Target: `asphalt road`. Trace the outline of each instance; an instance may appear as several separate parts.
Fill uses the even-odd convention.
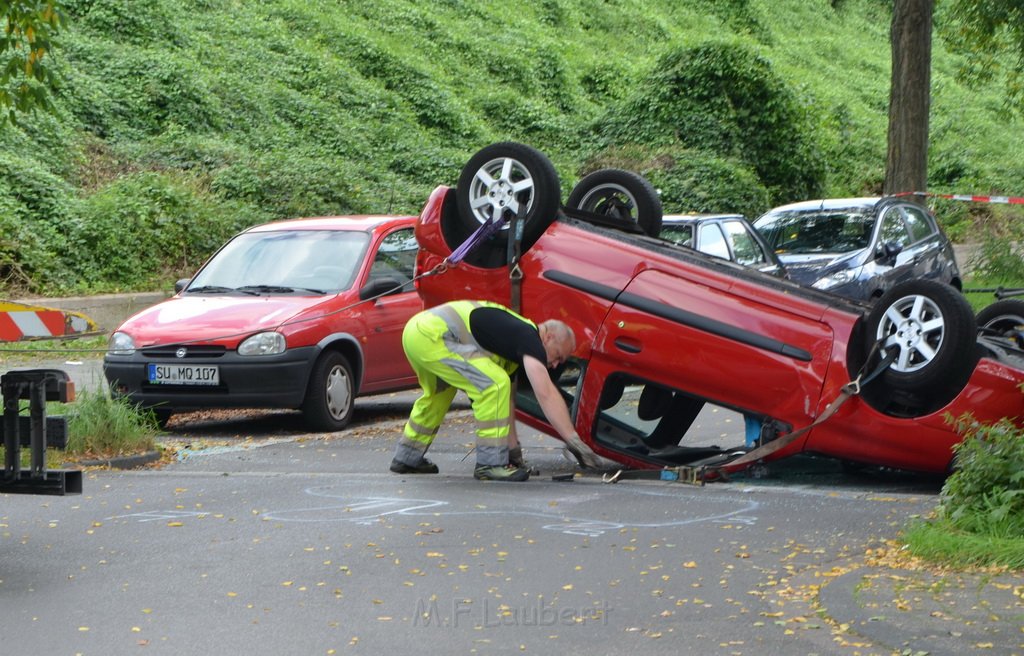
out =
[[[867,550],[894,536],[910,517],[927,512],[936,504],[936,482],[887,474],[855,479],[823,461],[793,461],[766,478],[696,486],[656,481],[604,484],[593,474],[558,483],[551,475],[574,471],[554,439],[523,429],[527,456],[542,472],[524,484],[473,481],[472,426],[467,411],[453,413],[430,453],[442,472],[431,476],[398,476],[386,471],[411,394],[364,399],[352,429],[333,435],[306,435],[296,414],[196,415],[171,423],[168,439],[179,447],[179,459],[157,470],[90,472],[82,495],[60,498],[0,496],[0,647],[5,654],[148,654],[519,653],[658,654],[889,653],[889,649],[845,637],[812,603],[816,592],[832,576],[855,569]]]

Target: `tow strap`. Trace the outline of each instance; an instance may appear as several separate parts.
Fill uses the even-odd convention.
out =
[[[521,290],[523,275],[519,265],[521,254],[521,244],[525,223],[527,208],[525,203],[521,203],[518,208],[518,212],[512,215],[508,237],[507,256],[510,284],[510,308],[517,313],[521,313]]]
[[[898,349],[889,349],[873,370],[865,376],[863,367],[858,376],[843,386],[839,394],[811,424],[761,445],[747,452],[723,454],[714,456],[688,465],[664,468],[660,470],[640,469],[622,469],[602,475],[602,482],[607,483],[616,483],[621,480],[656,478],[662,480],[686,482],[693,484],[704,485],[705,481],[714,476],[725,477],[724,467],[732,468],[759,461],[767,456],[784,448],[816,426],[831,418],[848,399],[859,394],[863,387],[880,375],[896,359]],[[881,341],[875,343],[864,365],[865,369],[881,349]]]

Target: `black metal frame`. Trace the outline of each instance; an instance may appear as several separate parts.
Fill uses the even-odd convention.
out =
[[[3,399],[2,437],[5,450],[5,462],[0,484],[0,493],[57,495],[80,494],[82,490],[82,472],[78,470],[50,470],[46,468],[46,447],[64,448],[66,444],[66,420],[62,417],[46,417],[46,401],[68,402],[74,399],[74,385],[65,371],[53,369],[10,370],[0,377],[0,389]],[[23,471],[21,464],[21,447],[28,447],[30,451],[30,467]],[[24,400],[29,400],[29,417],[20,416],[20,402]]]

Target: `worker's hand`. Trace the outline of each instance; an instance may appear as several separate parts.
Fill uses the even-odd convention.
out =
[[[595,454],[582,440],[575,432],[564,439],[566,445],[566,449],[576,458],[581,467],[597,469],[602,468],[602,463],[600,457]]]

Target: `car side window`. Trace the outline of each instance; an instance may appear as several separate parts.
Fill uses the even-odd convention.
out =
[[[699,250],[710,255],[726,259],[730,259],[730,255],[725,238],[717,224],[706,224],[699,227]]]
[[[912,241],[903,220],[900,212],[895,208],[889,208],[882,217],[881,236],[882,243],[888,243],[893,242],[904,247]]]
[[[935,230],[932,222],[922,209],[911,206],[905,206],[903,209],[905,213],[905,217],[910,231],[911,241],[916,242],[931,236]]]
[[[659,236],[675,244],[690,247],[693,245],[693,228],[689,225],[672,225],[668,226],[664,226]]]
[[[724,221],[721,225],[725,231],[732,248],[736,261],[741,264],[748,266],[766,263],[766,257],[759,245],[750,234],[744,224],[739,221]]]
[[[413,228],[409,227],[393,231],[384,237],[372,264],[370,274],[370,280],[387,277],[403,283],[407,282],[413,278],[417,247]]]

